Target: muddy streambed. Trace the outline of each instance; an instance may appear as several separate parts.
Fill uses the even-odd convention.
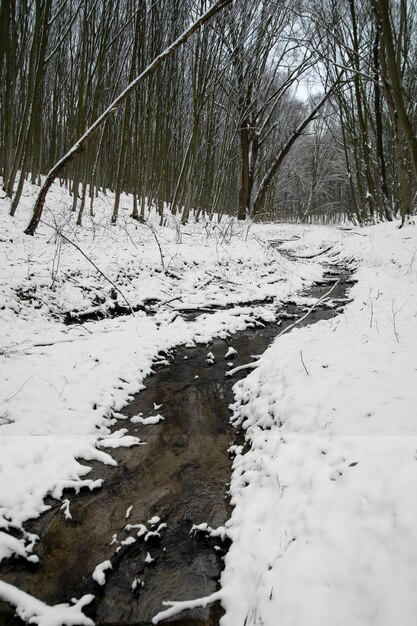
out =
[[[232,377],[225,377],[231,358],[224,358],[229,345],[237,350],[232,366],[250,363],[253,355],[260,355],[280,331],[304,313],[304,309],[288,303],[277,311],[277,322],[237,333],[226,340],[215,339],[208,347],[180,348],[166,358],[171,364],[155,368],[157,372],[145,381],[146,388],[123,409],[124,420],[119,420],[114,429],[123,427],[147,444],[111,451],[119,467],[110,467],[95,463],[89,477],[104,479],[104,487],[93,492],[83,491],[77,496],[67,493],[71,518],[66,519],[61,502],[50,499],[51,510],[26,525],[26,529],[42,537],[34,551],[40,558],[39,565],[30,565],[22,559],[10,559],[0,564],[0,579],[15,585],[49,604],[68,602],[87,593],[95,594],[95,600],[84,611],[100,626],[142,626],[150,624],[153,616],[163,609],[162,600],[186,600],[208,595],[217,589],[224,554],[228,547],[219,540],[191,530],[193,525],[206,522],[213,528],[223,525],[232,514],[227,495],[231,464],[228,448],[240,437],[229,423],[230,413],[228,406],[233,400],[232,387],[238,378],[246,375],[245,370]],[[213,626],[219,623],[222,611],[218,603],[209,607],[190,610],[168,620],[164,624]],[[343,305],[351,280],[347,272],[333,267],[321,283],[313,286],[305,295],[319,299],[340,276],[341,280],[331,295]],[[0,626],[17,626],[22,624],[8,605],[0,603]],[[106,585],[100,585],[91,577],[95,567],[106,559],[111,561],[112,569],[106,570]],[[337,313],[335,309],[319,307],[308,316],[305,324],[332,317]],[[144,418],[161,413],[165,420],[153,425],[133,424],[129,419],[142,413]],[[208,351],[214,354],[214,364],[206,363]]]

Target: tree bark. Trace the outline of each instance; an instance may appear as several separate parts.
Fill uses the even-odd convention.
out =
[[[238,216],[238,220],[245,220],[247,216],[249,197],[249,152],[250,148],[249,135],[249,121],[246,119],[242,121],[240,128],[241,163],[239,197]]]

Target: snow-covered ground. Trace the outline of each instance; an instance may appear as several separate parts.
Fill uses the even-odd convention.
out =
[[[325,626],[415,625],[417,612],[417,373],[417,233],[412,226],[399,231],[394,224],[384,224],[338,236],[333,252],[338,252],[338,259],[356,260],[358,282],[351,291],[354,300],[339,317],[291,332],[275,341],[263,355],[256,370],[235,387],[234,421],[244,427],[250,451],[236,456],[231,489],[234,509],[228,532],[233,541],[222,578],[222,599],[227,612],[221,626],[262,625],[301,626],[307,624]],[[296,253],[304,253],[308,238],[286,245]]]
[[[0,305],[0,560],[15,553],[34,561],[36,538],[25,533],[24,522],[45,510],[45,496],[61,497],[64,488],[98,488],[101,481],[91,481],[79,460],[114,464],[111,453],[113,447],[139,443],[126,435],[115,414],[141,387],[159,354],[179,344],[208,343],[211,338],[245,328],[255,317],[270,319],[272,305],[250,307],[251,302],[270,297],[276,302],[288,298],[322,275],[323,260],[353,262],[358,268],[352,301],[341,316],[279,337],[260,360],[257,368],[235,388],[234,420],[245,428],[249,448],[235,457],[231,489],[234,512],[226,530],[234,542],[227,556],[219,595],[226,612],[221,626],[328,624],[412,624],[417,613],[414,587],[417,580],[417,430],[414,426],[417,382],[417,236],[412,226],[398,231],[392,223],[349,232],[330,228],[279,225],[243,225],[229,219],[180,227],[171,216],[161,228],[154,217],[147,225],[134,224],[123,209],[119,226],[110,226],[111,195],[97,199],[95,219],[86,216],[83,228],[76,228],[65,190],[56,186],[48,201],[45,222],[34,238],[23,235],[35,191],[29,186],[16,218],[9,217],[7,200],[0,201],[1,298]],[[0,581],[0,596],[17,606],[24,617],[40,624],[78,624],[86,598],[73,606],[48,607]],[[116,299],[120,305],[153,307],[153,316],[137,310],[135,315],[64,325],[63,318],[88,311],[106,314]],[[292,261],[265,242],[277,239],[294,239],[281,247],[306,256],[333,246],[329,257]],[[213,305],[232,306],[189,322],[176,311]]]

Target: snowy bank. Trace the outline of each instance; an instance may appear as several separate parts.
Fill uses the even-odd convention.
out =
[[[235,386],[234,422],[245,428],[248,451],[236,455],[230,492],[235,506],[228,530],[233,543],[227,556],[222,581],[222,602],[226,610],[221,626],[251,625],[282,626],[312,624],[323,626],[414,624],[417,611],[415,589],[417,582],[417,439],[416,403],[417,397],[417,232],[411,227],[400,230],[390,223],[332,236],[332,260],[356,260],[358,282],[350,291],[354,300],[339,317],[297,330],[276,340],[262,356],[256,369]],[[304,253],[308,237],[303,242],[283,244],[297,254]]]

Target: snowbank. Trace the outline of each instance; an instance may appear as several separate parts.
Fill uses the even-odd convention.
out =
[[[94,596],[90,595],[85,595],[79,600],[74,600],[72,605],[66,604],[61,604],[53,606],[49,606],[10,584],[0,581],[0,599],[5,601],[16,607],[16,614],[26,623],[35,624],[39,626],[94,626],[94,622],[83,614],[82,609],[93,600]]]
[[[231,486],[232,501],[235,507],[228,530],[233,541],[222,577],[222,600],[226,613],[221,626],[251,625],[280,626],[315,624],[323,626],[414,624],[417,613],[416,585],[417,581],[417,427],[416,415],[417,385],[417,234],[413,228],[398,230],[390,223],[332,237],[333,254],[338,253],[338,260],[356,260],[358,282],[350,292],[354,300],[338,318],[294,331],[276,340],[261,358],[257,369],[235,386],[234,421],[244,427],[249,451],[236,455]],[[287,244],[296,254],[305,250],[305,242]]]

